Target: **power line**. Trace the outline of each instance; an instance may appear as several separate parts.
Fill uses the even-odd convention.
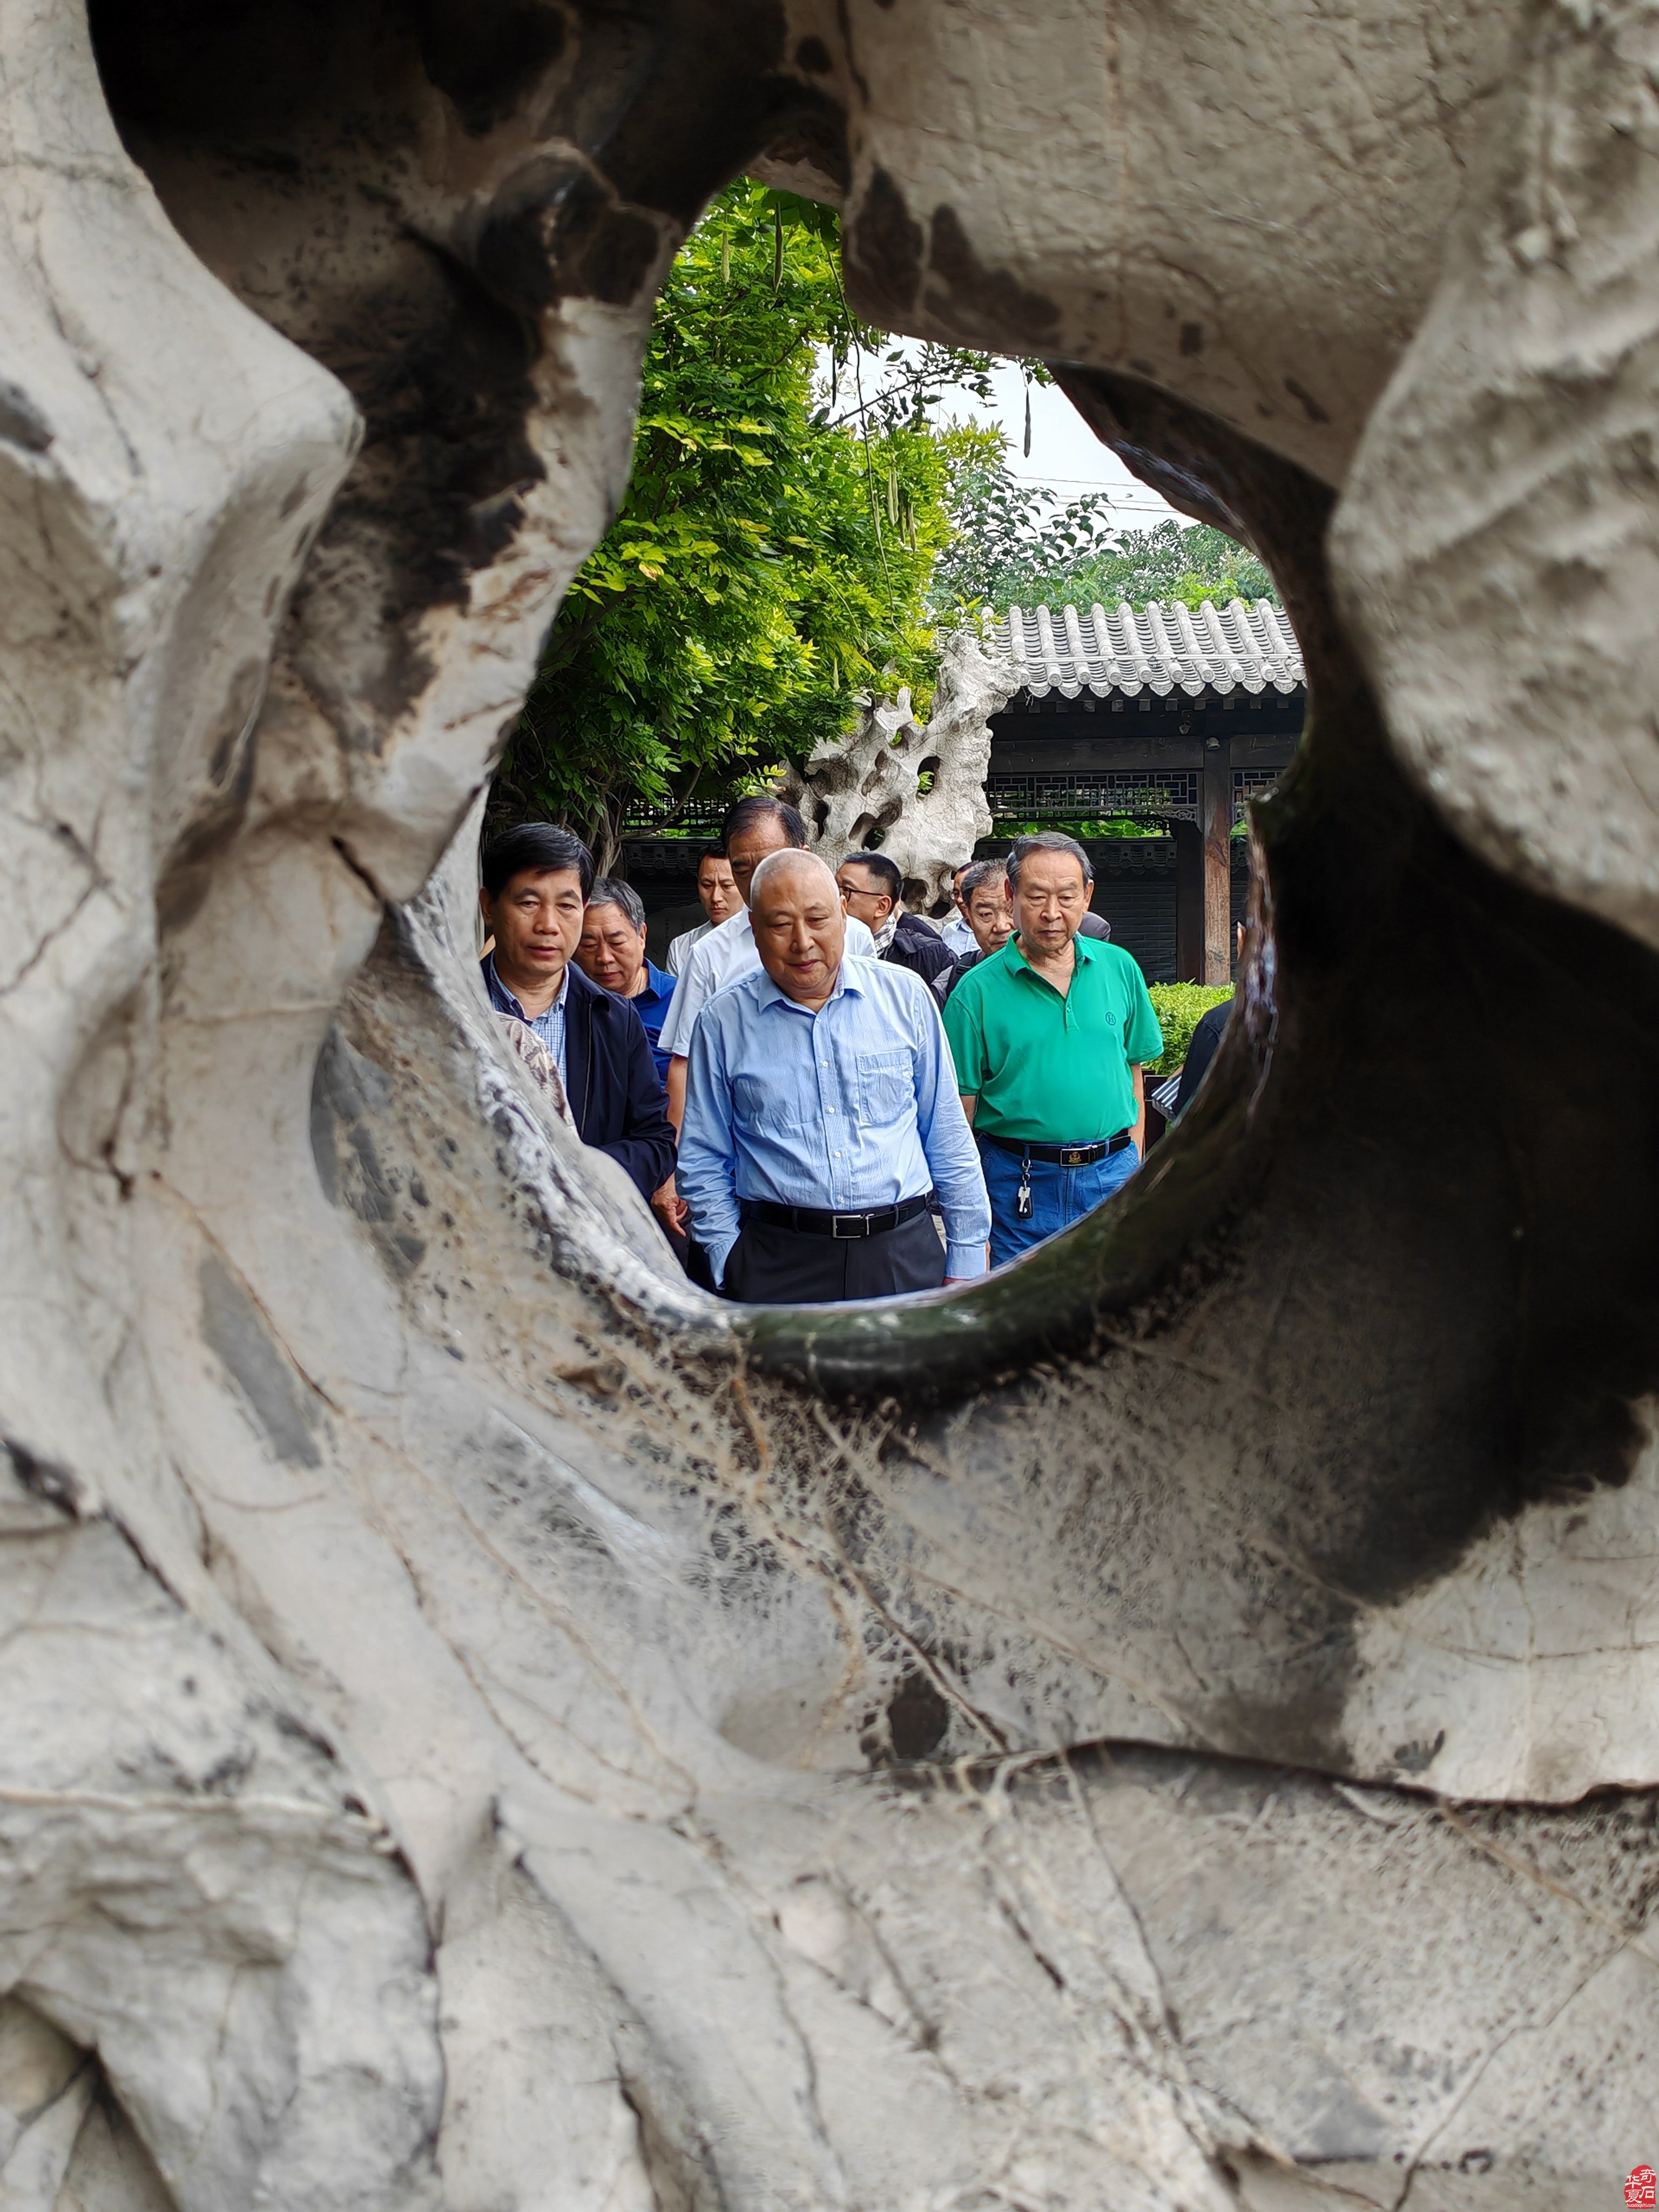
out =
[[[1159,505],[1169,505],[1167,501],[1150,487],[1125,484],[1118,479],[1079,479],[1065,477],[1032,474],[1028,476],[1009,471],[1017,482],[1048,485],[1062,485],[1107,491],[1121,499],[1154,501]]]

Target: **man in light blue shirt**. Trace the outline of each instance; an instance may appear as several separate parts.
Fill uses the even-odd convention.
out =
[[[817,857],[794,850],[775,853],[755,871],[750,906],[762,969],[730,983],[702,1006],[691,1036],[678,1179],[695,1233],[726,1296],[756,1303],[821,1303],[896,1295],[984,1273],[991,1211],[934,999],[918,977],[890,964],[844,957],[845,921],[835,878]],[[938,1192],[947,1243],[942,1249],[927,1201]]]

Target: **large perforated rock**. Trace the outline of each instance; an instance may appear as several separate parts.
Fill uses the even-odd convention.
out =
[[[1640,2155],[1654,2034],[1655,1534],[1659,975],[1649,921],[1650,642],[1639,583],[1656,512],[1645,357],[1649,9],[1159,7],[999,0],[335,6],[0,0],[0,1433],[1,2179],[6,2203],[68,2212],[448,2206],[453,2212],[1381,2207],[1601,2207]],[[644,1210],[503,1044],[473,966],[468,818],[566,583],[618,498],[653,287],[709,191],[754,162],[844,204],[852,301],[896,330],[1047,356],[1097,431],[1170,495],[1260,549],[1295,621],[1314,706],[1305,757],[1256,825],[1260,890],[1237,1017],[1200,1102],[1119,1202],[999,1279],[902,1308],[743,1314],[689,1287]],[[966,780],[988,694],[967,689],[949,777]]]

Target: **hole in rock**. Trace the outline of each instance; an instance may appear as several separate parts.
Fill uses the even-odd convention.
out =
[[[1234,429],[1137,379],[1061,362],[1060,381],[1092,427],[1147,478],[1269,560],[1304,654],[1309,721],[1297,771],[1262,811],[1259,874],[1241,894],[1263,924],[1234,1024],[1160,1174],[980,1292],[973,1328],[915,1304],[873,1335],[855,1317],[776,1312],[745,1324],[754,1358],[854,1396],[960,1397],[1038,1358],[1096,1354],[1127,1326],[1200,1342],[1237,1455],[1265,1454],[1262,1404],[1294,1411],[1294,1480],[1330,1505],[1319,1571],[1353,1592],[1396,1591],[1526,1498],[1624,1479],[1635,1434],[1630,1407],[1654,1386],[1659,1311],[1650,1257],[1659,1238],[1659,995],[1653,958],[1628,939],[1511,884],[1471,856],[1401,775],[1334,610],[1323,565],[1328,491]],[[313,552],[294,615],[303,626],[321,592],[359,593],[351,617],[386,651],[363,694],[365,750],[425,678],[414,633],[508,538],[535,471],[536,314],[562,284],[602,300],[630,297],[646,264],[643,234],[550,174],[532,222],[522,208],[465,252],[420,228],[391,189],[411,142],[406,86],[435,88],[471,130],[548,58],[514,6],[482,15],[461,56],[434,20],[391,9],[115,7],[102,0],[93,26],[116,118],[176,225],[207,264],[348,384],[367,421],[365,455]],[[1239,889],[1232,822],[1291,758],[1303,702],[1261,668],[1273,654],[1256,607],[1244,610],[1251,635],[1170,599],[1124,627],[1110,606],[1021,605],[1027,695],[994,714],[988,799],[1000,840],[1024,823],[1066,826],[1097,858],[1093,904],[1147,972],[1225,987]],[[905,807],[875,790],[848,825],[853,850],[895,850]],[[691,207],[744,156],[714,150],[641,205]],[[1187,688],[1195,639],[1203,656],[1250,665],[1249,680]],[[441,1158],[409,1163],[435,1208],[457,1215]],[[417,1285],[435,1262],[409,1222],[397,1265]],[[902,488],[876,485],[884,531],[904,535]],[[348,253],[325,251],[344,204],[362,216]],[[1568,1009],[1583,1056],[1543,1041]],[[1160,837],[1093,836],[1091,825],[1127,821]],[[1096,690],[1089,667],[1110,645],[1118,675]]]

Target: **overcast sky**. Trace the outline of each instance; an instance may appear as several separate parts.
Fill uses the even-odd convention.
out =
[[[1135,478],[1109,449],[1100,443],[1064,394],[1055,386],[1033,386],[1031,391],[1032,449],[1029,460],[1024,455],[1025,386],[1019,368],[1011,362],[996,372],[997,416],[1010,440],[1009,465],[1019,478],[1051,483],[1066,501],[1096,489],[1110,492],[1127,525],[1139,526],[1171,516],[1184,525],[1190,518],[1178,515],[1158,494]],[[972,396],[962,393],[959,412],[981,412]]]
[[[1029,460],[1024,454],[1025,386],[1019,367],[1010,362],[995,371],[996,405],[994,416],[1009,438],[1009,464],[1020,479],[1051,484],[1064,502],[1093,489],[1109,492],[1125,526],[1135,527],[1171,517],[1184,526],[1191,519],[1176,514],[1157,493],[1140,483],[1091,431],[1069,401],[1054,386],[1031,387],[1032,449]],[[944,412],[961,419],[985,415],[977,396],[957,386],[946,390]],[[866,365],[866,390],[871,372]]]

